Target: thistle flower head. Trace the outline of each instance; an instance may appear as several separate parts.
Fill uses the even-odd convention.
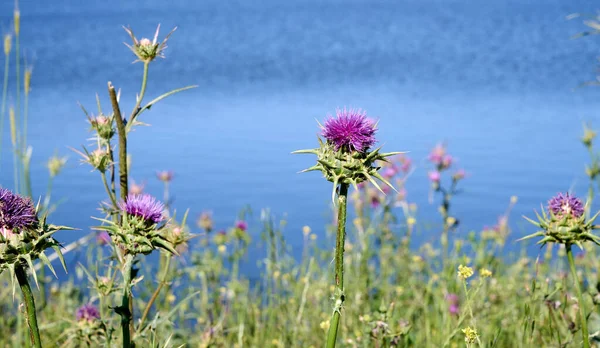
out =
[[[197,221],[197,225],[201,228],[208,232],[212,231],[214,227],[214,221],[213,223],[212,213],[208,211],[203,211]]]
[[[319,147],[315,149],[299,150],[292,153],[297,154],[313,154],[317,156],[317,163],[302,172],[315,171],[321,171],[327,180],[334,183],[332,193],[332,201],[335,201],[336,194],[338,185],[343,184],[352,185],[357,189],[361,183],[368,181],[379,190],[383,192],[376,179],[395,190],[385,177],[378,172],[381,168],[380,162],[389,162],[388,157],[395,156],[401,152],[380,153],[380,148],[369,150],[376,141],[375,136],[376,126],[372,121],[366,118],[366,114],[360,110],[341,110],[337,109],[337,117],[327,119],[321,133],[326,141],[319,137]]]
[[[129,28],[124,27],[125,31],[129,34],[134,44],[130,45],[126,44],[137,57],[139,61],[146,63],[153,61],[157,57],[164,58],[164,51],[167,47],[166,44],[170,36],[177,28],[174,28],[165,38],[162,42],[158,42],[158,36],[160,28],[160,23],[157,28],[152,41],[147,38],[143,38],[139,40],[134,36],[133,31]]]
[[[164,205],[149,194],[140,194],[142,195],[129,194],[126,202],[120,202],[119,206],[121,210],[129,215],[141,218],[148,223],[153,224],[161,222],[164,218],[163,213],[164,209]]]
[[[235,223],[235,227],[240,230],[245,232],[246,231],[248,227],[247,222],[243,220],[240,220]]]
[[[428,173],[428,177],[431,182],[434,183],[439,183],[441,176],[439,171],[435,170],[436,171],[431,171]]]
[[[358,108],[357,110],[344,108],[336,110],[336,117],[329,117],[325,122],[322,132],[322,136],[329,142],[334,145],[336,150],[343,150],[349,152],[366,152],[370,147],[374,145],[376,141],[375,137],[376,129],[374,122],[367,118],[366,113]]]
[[[100,319],[100,313],[98,309],[94,305],[90,304],[86,304],[77,309],[76,316],[77,321],[82,321],[93,322]]]
[[[17,232],[22,229],[37,228],[38,221],[35,208],[31,200],[14,193],[9,190],[4,188],[0,188],[0,230],[5,237],[10,232]]]
[[[548,202],[548,208],[554,215],[559,216],[565,216],[569,215],[575,218],[578,218],[582,216],[584,212],[584,206],[583,202],[579,198],[572,196],[568,193],[564,194],[563,193],[559,193]]]
[[[543,245],[549,242],[567,245],[575,244],[582,248],[582,242],[591,241],[600,245],[600,238],[593,233],[599,227],[593,223],[600,213],[600,212],[590,217],[586,216],[585,212],[587,204],[585,204],[578,198],[568,193],[560,193],[548,201],[547,211],[542,207],[541,215],[536,213],[537,217],[537,221],[524,217],[531,223],[540,229],[536,232],[519,239],[522,240],[538,237],[544,237],[537,243]]]
[[[167,171],[158,171],[156,174],[157,178],[161,181],[167,183],[173,180],[174,175],[173,171],[169,171],[171,170]]]
[[[436,165],[442,164],[441,163],[443,159],[446,154],[446,150],[445,146],[441,144],[437,144],[432,150],[430,153],[429,158],[430,162],[431,162]]]

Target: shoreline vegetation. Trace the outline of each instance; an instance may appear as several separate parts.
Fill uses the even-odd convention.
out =
[[[0,326],[0,345],[20,347],[337,347],[600,347],[600,281],[598,271],[600,238],[595,235],[597,212],[592,210],[600,176],[600,154],[595,147],[596,131],[585,125],[581,141],[591,157],[586,169],[590,187],[583,197],[567,191],[556,196],[524,218],[531,223],[531,233],[521,240],[521,251],[508,258],[511,212],[519,198],[512,196],[495,224],[461,238],[455,231],[463,218],[454,214],[453,200],[468,183],[469,173],[458,166],[446,143],[440,143],[429,152],[427,172],[417,171],[408,152],[384,152],[378,147],[377,130],[386,126],[359,109],[339,109],[318,124],[318,147],[293,153],[316,155],[315,164],[302,172],[320,172],[331,184],[332,219],[325,236],[317,236],[310,225],[294,232],[303,235],[302,257],[295,258],[283,235],[287,222],[262,209],[259,227],[249,224],[250,210],[242,210],[230,226],[215,226],[211,212],[205,211],[196,218],[173,209],[170,185],[176,178],[173,171],[160,171],[155,174],[165,187],[161,198],[151,196],[129,177],[132,156],[127,147],[133,129],[144,124],[142,115],[157,103],[196,86],[187,86],[167,92],[152,100],[145,98],[147,88],[161,89],[152,83],[152,67],[164,54],[175,28],[162,38],[160,24],[151,38],[137,37],[131,28],[123,27],[143,78],[132,109],[122,106],[120,88],[107,81],[105,92],[97,94],[94,112],[80,106],[90,125],[91,142],[74,151],[93,171],[107,195],[98,198],[100,208],[92,234],[76,231],[82,238],[69,245],[61,245],[53,233],[72,227],[51,224],[56,205],[52,198],[53,181],[64,168],[68,158],[55,155],[47,161],[49,180],[44,196],[33,196],[30,171],[32,150],[27,141],[28,104],[33,70],[24,59],[20,43],[20,9],[16,3],[11,31],[4,34],[5,71],[0,116],[0,155],[4,137],[10,141],[15,183],[0,183]],[[438,207],[439,244],[424,243],[415,247],[412,241],[423,222],[417,220],[417,207],[411,200],[406,184],[414,174],[429,177],[431,199]],[[265,253],[257,266],[258,279],[252,280],[240,270],[257,243]],[[600,16],[583,21],[591,30],[578,36],[600,34]],[[67,267],[63,255],[74,251],[85,256],[78,264]],[[533,241],[545,248],[536,259],[522,251]],[[56,279],[57,260],[68,273],[67,279]],[[8,91],[9,76],[16,76],[15,91]],[[150,264],[148,256],[158,257],[158,264]],[[15,73],[9,71],[14,59]]]

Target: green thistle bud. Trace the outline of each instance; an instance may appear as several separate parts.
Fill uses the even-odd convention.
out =
[[[125,31],[129,34],[133,42],[133,45],[127,45],[130,49],[137,57],[139,61],[146,63],[153,61],[157,57],[164,58],[164,50],[167,48],[166,43],[170,36],[177,28],[174,28],[165,38],[162,42],[158,43],[158,36],[160,28],[160,25],[158,25],[154,37],[152,41],[146,38],[139,40],[134,36],[133,31],[129,28],[124,27]]]
[[[595,138],[597,134],[597,133],[586,125],[584,125],[584,133],[581,139],[582,143],[587,147],[591,147],[592,143]]]
[[[91,117],[89,120],[93,130],[95,130],[100,138],[106,140],[110,140],[115,134],[115,130],[113,126],[113,122],[112,118],[102,115],[95,117]]]

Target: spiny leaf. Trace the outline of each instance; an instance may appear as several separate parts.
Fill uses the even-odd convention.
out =
[[[65,261],[62,253],[59,246],[57,245],[53,245],[52,247],[55,251],[55,252],[61,263],[66,274],[67,273],[68,273]]]
[[[39,254],[39,256],[40,260],[48,267],[56,278],[58,278],[56,273],[50,261],[43,251]],[[32,271],[35,272],[35,270]]]

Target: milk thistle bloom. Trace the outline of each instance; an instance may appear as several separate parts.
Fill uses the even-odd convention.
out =
[[[582,216],[584,212],[584,206],[582,202],[579,198],[572,196],[568,193],[564,194],[560,193],[551,199],[548,204],[548,208],[554,215],[559,216],[570,215],[575,218],[578,218]]]
[[[337,206],[337,227],[335,252],[334,309],[327,335],[326,347],[330,348],[335,347],[341,312],[344,300],[343,263],[345,240],[345,233],[347,197],[349,185],[353,185],[356,190],[361,183],[368,181],[372,183],[380,192],[385,193],[374,179],[377,179],[393,189],[391,184],[378,172],[381,167],[376,164],[380,161],[389,162],[387,158],[401,153],[379,153],[380,148],[371,151],[371,147],[377,142],[375,135],[377,130],[376,123],[369,119],[364,111],[344,108],[336,110],[336,117],[329,116],[321,128],[321,135],[318,139],[319,147],[315,149],[301,150],[292,153],[313,154],[317,156],[317,164],[303,171],[321,171],[326,179],[333,183],[332,200]]]
[[[19,233],[20,230],[36,228],[38,223],[36,212],[32,202],[29,198],[25,198],[13,193],[7,189],[0,188],[0,233],[5,240],[14,233]]]
[[[136,217],[140,218],[149,224],[157,224],[163,220],[164,205],[149,194],[145,194],[137,195],[133,194],[128,196],[127,202],[120,202],[119,207],[130,216]]]
[[[77,309],[76,318],[78,321],[82,321],[93,322],[100,319],[100,313],[96,306],[95,306],[91,304],[86,304]]]
[[[548,201],[548,214],[542,207],[542,217],[536,211],[537,221],[524,217],[530,222],[539,228],[540,230],[530,235],[524,237],[519,240],[523,240],[536,237],[543,237],[537,244],[555,243],[564,245],[571,272],[577,292],[579,304],[579,315],[582,331],[582,337],[585,348],[590,347],[588,330],[583,298],[575,264],[572,253],[572,245],[574,244],[583,249],[583,243],[589,241],[593,242],[600,246],[600,238],[593,233],[600,226],[594,225],[594,221],[600,213],[600,211],[587,220],[585,212],[589,205],[585,204],[578,198],[568,193],[560,193]]]
[[[33,263],[38,258],[56,275],[54,270],[48,258],[44,253],[46,249],[53,248],[64,266],[64,260],[58,242],[51,236],[58,230],[65,230],[69,228],[50,225],[46,224],[45,216],[38,220],[36,209],[31,200],[14,193],[7,189],[0,188],[0,273],[8,268],[12,279],[16,279],[22,291],[26,310],[31,342],[36,347],[41,347],[41,340],[37,323],[37,318],[34,299],[27,275],[27,268],[31,269],[34,280],[37,285],[37,278]],[[15,285],[13,281],[13,295],[15,290]]]
[[[374,123],[366,117],[366,113],[359,109],[357,110],[344,108],[343,110],[337,109],[335,118],[330,116],[326,121],[322,131],[322,136],[329,142],[334,145],[336,150],[344,149],[346,151],[366,152],[376,142],[375,135],[376,129]]]
[[[118,207],[122,211],[123,215],[122,223],[116,223],[112,221],[103,219],[97,219],[106,223],[106,225],[94,227],[94,229],[108,232],[114,242],[129,255],[144,254],[148,254],[156,249],[163,249],[176,255],[177,253],[173,245],[161,234],[161,230],[165,227],[164,223],[165,219],[164,214],[164,205],[149,194],[140,194],[142,195],[129,194],[126,201],[122,201],[118,203]]]

